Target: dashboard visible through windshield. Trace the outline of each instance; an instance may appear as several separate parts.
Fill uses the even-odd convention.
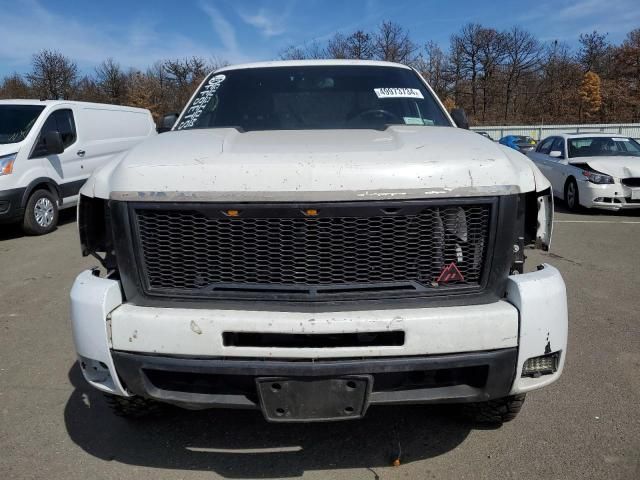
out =
[[[377,66],[293,66],[289,67],[269,67],[232,70],[210,75],[193,98],[177,124],[177,129],[234,127],[244,131],[263,130],[333,129],[365,128],[382,129],[389,125],[452,126],[441,107],[415,72],[405,68]]]

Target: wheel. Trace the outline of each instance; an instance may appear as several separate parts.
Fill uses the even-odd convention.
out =
[[[23,231],[30,235],[41,235],[49,233],[56,227],[58,220],[58,207],[56,197],[47,190],[41,189],[32,193],[26,205],[23,222]]]
[[[522,394],[488,401],[470,404],[465,406],[467,416],[476,423],[490,425],[499,426],[516,418],[524,403],[526,395]]]
[[[107,403],[114,414],[121,417],[133,419],[138,419],[151,416],[159,416],[165,409],[165,405],[159,402],[141,397],[137,396],[125,397],[109,394],[105,394],[105,398]]]
[[[577,184],[574,178],[570,178],[567,182],[565,186],[565,201],[567,206],[569,210],[574,212],[580,210],[579,196],[579,192]]]

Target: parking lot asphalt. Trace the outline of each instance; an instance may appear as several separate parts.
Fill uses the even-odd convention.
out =
[[[568,356],[564,374],[558,383],[529,395],[519,418],[499,429],[478,429],[459,420],[447,407],[372,407],[363,421],[307,425],[267,424],[258,411],[178,411],[152,421],[130,422],[112,415],[100,394],[86,385],[75,361],[68,316],[70,287],[76,274],[97,262],[80,254],[73,211],[63,212],[58,230],[44,237],[23,237],[18,229],[0,225],[0,479],[94,479],[305,478],[311,479],[482,478],[545,479],[549,478],[640,479],[640,213],[626,214],[592,213],[568,214],[558,209],[551,253],[528,252],[527,269],[545,261],[559,267],[567,283],[570,315]],[[400,451],[401,466],[391,466],[391,459]]]

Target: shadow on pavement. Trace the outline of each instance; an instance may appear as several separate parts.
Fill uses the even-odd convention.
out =
[[[22,229],[22,223],[12,223],[10,224],[0,224],[0,241],[18,238],[26,236]],[[58,226],[62,226],[76,221],[76,208],[67,208],[59,212]]]
[[[68,377],[75,388],[64,409],[65,425],[72,440],[89,454],[104,460],[112,460],[131,465],[157,468],[210,471],[229,478],[269,478],[302,476],[305,471],[353,468],[376,468],[390,465],[400,446],[402,464],[432,458],[455,448],[468,436],[470,427],[450,416],[446,407],[424,406],[371,408],[364,420],[329,423],[301,424],[271,424],[266,422],[259,411],[229,410],[185,411],[177,409],[160,418],[130,421],[114,416],[100,393],[85,383],[78,365],[74,364]]]

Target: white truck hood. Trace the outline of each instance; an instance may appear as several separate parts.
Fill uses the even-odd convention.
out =
[[[154,201],[328,201],[469,196],[502,195],[531,191],[547,188],[548,184],[533,163],[520,153],[489,141],[473,132],[455,128],[437,127],[392,126],[384,131],[368,130],[316,130],[239,132],[234,129],[211,129],[176,131],[157,136],[141,144],[97,172],[83,188],[84,195],[123,200]]]
[[[568,163],[575,164],[586,163],[593,169],[599,172],[607,174],[611,176],[619,178],[640,177],[640,157],[634,156],[600,156],[596,157],[579,157],[570,159]]]

